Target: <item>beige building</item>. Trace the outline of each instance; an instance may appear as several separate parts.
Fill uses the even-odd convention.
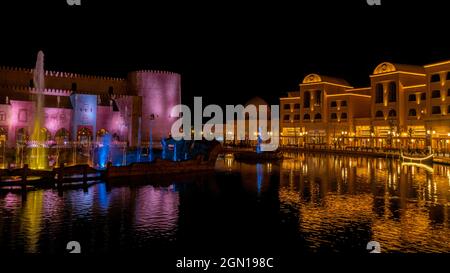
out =
[[[370,87],[354,88],[345,80],[314,74],[307,75],[299,86],[299,91],[289,92],[287,97],[280,98],[280,128],[282,145],[307,146],[326,145],[345,147],[352,146],[402,148],[423,148],[432,145],[433,149],[447,151],[449,147],[450,131],[450,61],[421,66],[404,65],[385,62],[378,65],[370,77]]]

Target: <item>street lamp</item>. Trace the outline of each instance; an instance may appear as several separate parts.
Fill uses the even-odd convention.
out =
[[[153,141],[152,130],[152,126],[153,122],[151,121],[155,120],[155,116],[152,112],[149,117],[150,122],[149,131],[149,161],[152,161],[153,159]]]

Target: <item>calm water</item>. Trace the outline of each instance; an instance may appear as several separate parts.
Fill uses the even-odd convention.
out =
[[[234,254],[248,250],[274,252],[291,249],[300,253],[315,252],[364,252],[368,241],[375,240],[381,243],[382,250],[386,252],[450,252],[450,167],[436,165],[430,170],[415,166],[402,166],[398,161],[392,160],[324,155],[298,154],[288,154],[289,158],[278,164],[244,164],[227,157],[218,160],[215,173],[166,181],[146,181],[149,183],[130,186],[110,186],[98,184],[87,189],[76,189],[59,192],[55,190],[39,190],[26,193],[0,191],[0,252],[29,253],[64,253],[67,241],[80,241],[84,253],[102,253],[150,250],[201,250],[210,253],[228,248]]]

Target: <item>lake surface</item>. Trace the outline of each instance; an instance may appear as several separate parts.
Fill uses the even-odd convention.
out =
[[[80,241],[83,253],[110,253],[155,250],[186,250],[212,253],[226,250],[235,255],[249,251],[277,253],[284,248],[300,253],[322,252],[364,253],[368,242],[374,240],[380,243],[383,252],[450,252],[450,167],[435,164],[432,169],[419,166],[403,166],[396,160],[317,154],[291,153],[280,163],[247,164],[236,162],[230,155],[218,159],[215,173],[197,175],[162,181],[154,180],[128,185],[133,179],[124,180],[122,185],[97,184],[85,189],[47,190],[30,191],[25,194],[18,192],[2,190],[0,194],[0,252],[17,253],[42,253],[57,254],[66,252],[66,244],[70,241]]]

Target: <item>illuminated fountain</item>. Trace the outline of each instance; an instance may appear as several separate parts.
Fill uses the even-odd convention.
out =
[[[30,168],[35,169],[48,169],[48,162],[46,142],[47,138],[47,130],[42,126],[44,122],[44,98],[43,91],[45,87],[44,70],[44,55],[42,51],[39,51],[37,57],[36,66],[34,72],[34,77],[33,79],[36,92],[34,93],[35,109],[33,131],[28,147],[31,148],[30,152],[30,156],[29,160]]]

